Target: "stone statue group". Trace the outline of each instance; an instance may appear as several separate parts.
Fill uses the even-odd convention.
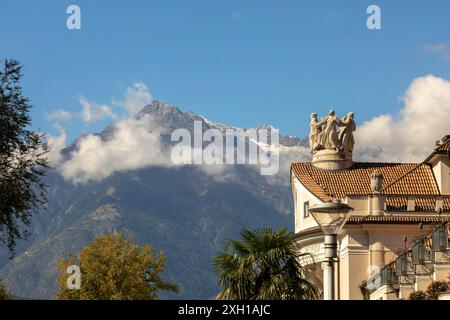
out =
[[[318,151],[323,150],[333,150],[337,152],[343,151],[347,154],[353,153],[354,141],[353,133],[356,129],[356,125],[354,119],[354,112],[349,112],[344,118],[340,119],[336,116],[334,110],[330,110],[328,115],[324,118],[321,117],[320,121],[317,120],[317,113],[311,113],[310,132],[309,138],[310,140],[310,149],[312,154],[314,154]]]

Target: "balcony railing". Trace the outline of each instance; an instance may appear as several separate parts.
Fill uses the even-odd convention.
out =
[[[398,284],[398,276],[396,273],[395,268],[395,264],[391,263],[382,268],[380,272],[381,284],[382,285],[388,285],[393,286],[397,284]]]
[[[445,222],[436,226],[434,230],[427,236],[422,236],[417,240],[408,248],[399,253],[395,259],[381,269],[379,273],[370,278],[375,278],[379,277],[381,280],[381,285],[387,285],[398,289],[398,285],[402,285],[402,281],[411,281],[414,277],[410,276],[417,274],[432,273],[434,264],[445,263],[450,263],[450,259],[447,254],[450,247],[450,243],[449,222]],[[440,253],[445,253],[440,255],[445,257],[445,260],[436,261],[436,255]]]

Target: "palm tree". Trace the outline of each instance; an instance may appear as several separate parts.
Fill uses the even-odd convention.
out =
[[[306,270],[300,263],[298,258],[305,255],[301,253],[293,235],[286,228],[275,231],[267,228],[258,229],[253,231],[244,228],[240,233],[244,241],[228,239],[224,252],[217,255],[212,263],[218,275],[218,283],[225,289],[217,295],[215,299],[234,300],[285,300],[316,299],[318,296],[316,288],[306,279]],[[231,253],[228,248],[232,248]]]

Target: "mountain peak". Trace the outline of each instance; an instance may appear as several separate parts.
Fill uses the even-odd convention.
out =
[[[193,134],[194,125],[194,121],[201,121],[203,130],[212,129],[216,129],[225,134],[227,129],[239,129],[239,128],[232,126],[214,122],[203,116],[194,113],[190,111],[186,112],[181,111],[178,107],[158,100],[153,100],[150,104],[146,105],[142,110],[135,115],[135,118],[139,119],[145,116],[149,116],[160,126],[167,129],[169,132],[181,128],[186,129]],[[280,135],[280,144],[289,147],[302,147],[308,144],[306,140],[291,136],[286,136]],[[110,125],[99,135],[106,140],[110,137],[115,129],[114,125]],[[265,129],[270,132],[276,128],[269,124],[263,124],[255,129]]]
[[[268,124],[264,124],[260,126],[256,129],[266,129],[270,131],[272,130],[276,130],[272,125]]]
[[[191,112],[183,112],[177,107],[173,105],[157,100],[153,100],[152,103],[144,107],[136,116],[138,119],[146,115],[150,115],[158,124],[169,129],[185,128],[192,131],[194,120],[202,120],[200,117]]]
[[[163,102],[159,100],[153,100],[150,104],[145,106],[138,114],[139,115],[144,114],[161,115],[159,116],[174,113],[182,113],[180,109],[170,104]]]

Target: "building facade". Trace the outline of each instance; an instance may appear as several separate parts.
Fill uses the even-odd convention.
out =
[[[450,206],[450,134],[443,137],[422,163],[371,163],[353,162],[352,157],[354,141],[352,132],[356,129],[352,113],[340,121],[331,110],[330,114],[319,122],[315,113],[311,118],[311,132],[310,137],[312,162],[291,163],[291,184],[295,210],[295,228],[296,238],[303,252],[311,254],[303,259],[311,271],[311,279],[320,290],[323,282],[321,266],[324,236],[318,225],[309,212],[309,208],[316,204],[330,202],[334,199],[339,199],[354,209],[339,235],[339,247],[338,260],[335,277],[335,296],[339,299],[368,299],[383,286],[376,279],[376,275],[387,265],[397,258],[400,252],[412,244],[423,235],[430,234],[437,224],[449,220]],[[445,266],[433,276],[437,280],[443,280],[450,272],[450,264]],[[386,299],[390,293],[388,288],[380,295]],[[418,289],[413,279],[410,290]],[[399,299],[399,289],[394,296]]]

